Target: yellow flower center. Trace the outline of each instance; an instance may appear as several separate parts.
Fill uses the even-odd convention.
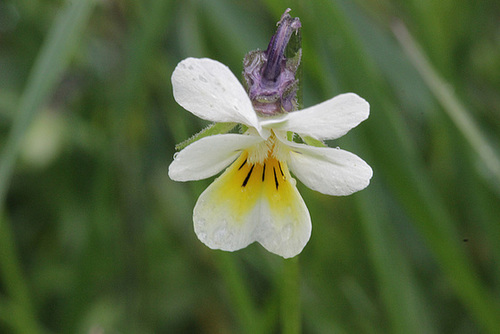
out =
[[[275,147],[272,143],[269,149],[265,151],[267,156],[263,160],[256,162],[251,162],[251,158],[256,156],[253,151],[244,151],[236,161],[221,175],[214,194],[216,198],[220,201],[222,206],[227,205],[233,213],[235,217],[241,217],[248,213],[257,203],[259,199],[265,199],[269,205],[271,210],[278,214],[288,214],[292,211],[298,193],[295,187],[296,181],[290,175],[286,162],[276,159],[275,152],[272,148]]]
[[[288,147],[280,142],[276,137],[273,131],[271,135],[266,141],[255,146],[248,150],[248,162],[251,164],[262,164],[266,159],[273,158],[279,161],[287,161]]]

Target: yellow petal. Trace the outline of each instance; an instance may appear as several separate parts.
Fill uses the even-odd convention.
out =
[[[245,151],[231,166],[202,193],[194,209],[194,225],[196,234],[201,241],[211,248],[232,251],[240,249],[255,241],[259,242],[268,250],[284,257],[291,257],[297,255],[303,248],[309,239],[311,231],[311,225],[309,213],[295,185],[295,181],[290,175],[286,163],[278,161],[274,157],[269,157],[261,163],[250,164],[247,159],[249,153]]]

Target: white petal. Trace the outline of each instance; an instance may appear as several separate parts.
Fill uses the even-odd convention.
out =
[[[253,108],[250,100],[244,88],[228,67],[217,61],[205,58],[201,59],[191,58],[187,58],[179,63],[172,74],[172,81],[174,98],[181,106],[195,115],[203,119],[215,122],[235,122],[245,124],[260,130],[256,114]]]
[[[195,232],[200,240],[210,248],[231,251],[239,250],[256,241],[263,245],[267,250],[286,258],[292,257],[300,253],[309,239],[311,232],[311,223],[309,213],[291,177],[285,164],[279,165],[277,160],[267,161],[262,164],[251,165],[247,161],[247,154],[243,153],[241,157],[207,188],[201,195],[194,209],[193,219]]]
[[[258,227],[254,232],[256,240],[265,248],[269,251],[285,258],[290,258],[299,254],[303,249],[309,240],[311,233],[311,222],[308,210],[301,196],[295,188],[296,194],[293,209],[289,212],[284,214],[279,212],[275,212],[268,201],[262,201],[260,209],[260,223]]]
[[[373,174],[371,167],[363,160],[356,155],[347,151],[336,148],[322,147],[314,147],[296,143],[286,142],[291,147],[289,165],[291,170],[300,181],[310,188],[324,194],[340,196],[344,195],[348,195],[367,187]]]
[[[174,155],[174,160],[169,167],[168,175],[171,179],[177,181],[186,181],[203,179],[215,175],[226,167],[232,162],[241,154],[242,150],[263,141],[262,137],[236,134],[224,134],[222,135],[216,135],[203,138],[193,143]]]
[[[301,135],[307,135],[322,140],[339,138],[363,121],[369,116],[369,103],[354,93],[347,93],[338,96],[314,106],[298,111],[289,113],[280,118],[271,119],[266,123],[262,123],[263,126],[269,126],[289,131],[295,132]]]

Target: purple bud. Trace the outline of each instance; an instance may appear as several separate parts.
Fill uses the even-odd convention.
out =
[[[280,19],[276,33],[273,35],[266,51],[257,50],[249,52],[245,57],[244,62],[244,76],[247,83],[248,93],[251,100],[256,111],[263,115],[274,115],[278,113],[289,112],[297,109],[297,101],[296,97],[297,93],[298,81],[295,77],[300,62],[301,54],[301,49],[298,50],[293,58],[286,58],[285,51],[293,33],[297,33],[301,25],[299,18],[293,18],[289,15],[290,9],[287,9]]]

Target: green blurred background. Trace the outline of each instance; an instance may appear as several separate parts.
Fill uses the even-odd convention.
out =
[[[225,63],[238,75],[245,52],[266,46],[283,11],[288,7],[302,20],[304,106],[310,106],[343,92],[354,91],[371,103],[371,117],[340,140],[329,143],[360,155],[373,167],[374,175],[370,187],[350,197],[328,197],[298,184],[312,215],[313,231],[311,239],[299,258],[303,333],[500,333],[500,170],[499,159],[500,105],[500,3],[496,0],[320,0],[316,1],[144,0],[71,0],[1,0],[0,13],[0,333],[279,333],[283,260],[255,244],[235,253],[212,251],[198,241],[192,227],[192,210],[197,198],[211,180],[185,183],[171,182],[166,174],[177,144],[207,125],[174,103],[170,78],[174,66],[185,57],[209,57]]]

